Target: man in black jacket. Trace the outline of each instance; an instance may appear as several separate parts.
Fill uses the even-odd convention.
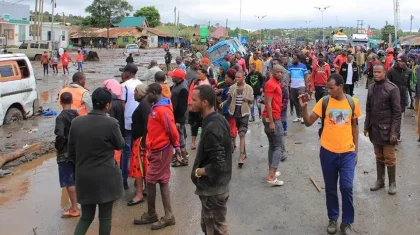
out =
[[[173,107],[173,111],[175,120],[179,135],[180,141],[179,139],[180,144],[181,152],[183,160],[182,162],[177,161],[177,158],[174,157],[174,162],[173,167],[186,166],[188,165],[188,154],[186,150],[186,130],[185,126],[186,120],[186,114],[188,107],[188,97],[189,93],[188,86],[186,79],[186,73],[182,69],[178,68],[173,71],[171,71],[167,74],[171,77],[174,84],[171,91],[172,95],[171,96],[171,100]]]
[[[227,202],[229,195],[229,183],[231,179],[232,169],[232,144],[229,125],[225,118],[219,114],[214,109],[216,97],[213,87],[207,85],[196,86],[192,94],[192,110],[195,112],[200,112],[203,118],[202,132],[196,158],[194,164],[191,175],[191,179],[196,186],[196,193],[199,197],[202,203],[202,211],[201,226],[204,233],[208,235],[227,235],[228,233],[226,218],[227,210]]]
[[[403,56],[401,56],[401,57],[397,59],[397,63],[389,70],[387,76],[389,80],[390,81],[396,85],[397,85],[400,91],[401,112],[404,113],[408,102],[407,97],[408,88],[410,87],[410,81],[412,74],[412,70],[410,70],[407,66],[407,57]]]
[[[377,173],[377,180],[375,186],[369,189],[373,192],[385,187],[385,166],[387,166],[389,182],[389,189],[388,193],[392,195],[396,194],[396,168],[395,145],[397,142],[397,136],[400,134],[401,120],[400,93],[398,87],[385,77],[386,73],[384,65],[380,64],[373,67],[374,78],[375,84],[369,87],[366,108],[366,116],[364,130],[366,136],[368,136],[373,144],[376,157]]]
[[[359,77],[359,74],[358,67],[352,55],[348,55],[347,58],[347,62],[343,64],[342,65],[339,73],[343,78],[345,82],[344,89],[345,87],[345,93],[352,96],[354,95],[353,90],[354,92],[354,84],[358,81]]]

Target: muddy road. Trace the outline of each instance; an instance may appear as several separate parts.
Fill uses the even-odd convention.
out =
[[[250,124],[247,136],[247,146],[248,158],[242,170],[235,166],[240,152],[234,152],[234,165],[228,209],[228,222],[230,234],[235,235],[311,235],[326,234],[327,217],[324,191],[318,192],[309,179],[310,175],[323,189],[324,185],[318,154],[320,149],[317,135],[318,125],[307,128],[300,124],[292,123],[293,117],[289,116],[289,129],[286,144],[289,158],[279,166],[282,173],[280,178],[285,184],[281,187],[270,187],[264,181],[267,171],[267,140],[260,120]],[[413,112],[409,109],[405,115],[402,127],[403,141],[398,147],[397,158],[397,187],[398,193],[394,196],[388,196],[387,189],[376,192],[369,191],[376,178],[375,158],[373,152],[373,147],[360,129],[359,161],[357,166],[354,184],[355,218],[354,228],[357,234],[372,235],[409,235],[420,234],[420,172],[417,168],[420,164],[420,154],[416,131],[416,118],[412,116]],[[61,213],[69,204],[65,191],[59,188],[57,165],[53,153],[26,164],[11,168],[16,174],[0,180],[0,222],[1,234],[24,235],[28,234],[47,235],[51,234],[72,235],[78,219],[60,219]],[[125,203],[134,196],[133,180],[129,181],[130,189],[124,192],[124,197],[115,203],[112,224],[112,234],[201,235],[200,222],[200,201],[194,193],[195,188],[190,179],[191,166],[172,169],[172,176],[170,184],[173,209],[177,224],[161,231],[152,232],[149,226],[133,226],[132,221],[146,211],[147,205],[143,204],[128,208]],[[88,86],[91,90],[104,79],[117,74],[117,66],[111,65],[92,64],[87,64],[87,70],[96,70],[100,65],[105,73],[88,74]],[[40,131],[36,134],[52,139],[52,131],[53,119],[42,119],[35,123]],[[364,112],[367,90],[359,86],[354,90]],[[96,218],[87,234],[98,234],[98,222]],[[157,209],[159,216],[163,215],[160,193],[157,193]],[[52,92],[48,97],[54,96],[53,85],[43,91]],[[109,60],[122,65],[123,58],[115,59]],[[195,160],[195,151],[190,151],[191,161]],[[41,126],[51,129],[42,131]],[[365,122],[362,116],[360,123]],[[188,147],[191,139],[187,139]],[[50,105],[55,106],[51,99]]]

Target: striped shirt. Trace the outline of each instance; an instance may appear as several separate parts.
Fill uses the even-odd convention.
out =
[[[291,80],[291,88],[296,88],[305,87],[305,75],[308,74],[307,66],[301,63],[297,63],[299,64],[293,64],[289,66],[288,70],[290,74]]]

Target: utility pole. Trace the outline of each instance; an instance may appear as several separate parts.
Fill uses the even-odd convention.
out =
[[[260,23],[260,40],[262,44],[262,19],[263,19],[268,16],[266,15],[262,16],[254,16],[257,17],[259,19]]]
[[[51,45],[53,45],[54,39],[54,32],[53,34],[54,30],[53,26],[54,22],[54,10],[56,6],[56,0],[52,0],[52,13],[51,28],[50,38],[51,40]]]
[[[37,35],[38,29],[37,31],[38,13],[38,7],[39,3],[38,0],[35,0],[35,5],[34,14],[35,14],[33,18],[33,22],[34,22],[32,26],[32,34],[33,40],[37,40]]]
[[[359,33],[363,34],[364,33],[363,30],[363,20],[357,20],[357,33]]]
[[[309,46],[309,23],[310,25],[311,21],[305,21],[307,25],[307,40]]]
[[[411,15],[410,20],[410,34],[412,34],[412,25],[414,17],[415,16]]]
[[[42,33],[43,17],[44,13],[43,9],[44,5],[44,0],[39,0],[40,2],[40,10],[41,14],[39,16],[40,21],[39,19],[38,31],[38,40],[42,40]]]
[[[325,33],[324,22],[323,24],[324,20],[324,12],[329,8],[331,7],[329,6],[325,7],[314,7],[314,8],[319,10],[320,12],[321,10],[322,16],[322,24],[323,40],[323,45],[325,42]]]

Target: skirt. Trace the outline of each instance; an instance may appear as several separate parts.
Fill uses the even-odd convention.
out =
[[[132,149],[130,157],[129,177],[134,178],[145,178],[149,169],[149,162],[147,156],[147,152],[146,148],[141,146],[142,138],[137,138],[139,139],[134,140],[132,144]]]

